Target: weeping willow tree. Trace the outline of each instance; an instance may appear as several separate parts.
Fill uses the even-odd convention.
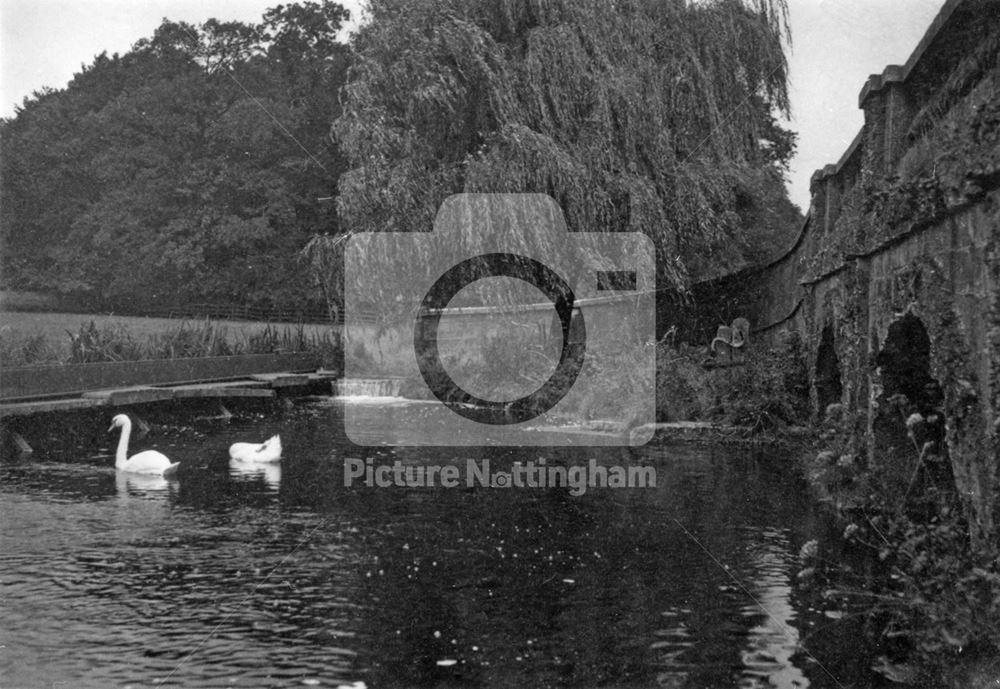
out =
[[[552,195],[562,208],[570,231],[643,231],[655,240],[660,285],[684,286],[694,279],[738,265],[759,238],[747,232],[747,218],[758,212],[761,199],[774,197],[793,148],[793,135],[777,126],[776,116],[788,113],[786,56],[787,11],[783,0],[369,0],[370,20],[354,38],[355,62],[342,96],[343,110],[333,129],[352,168],[340,178],[338,206],[342,226],[353,231],[426,231],[444,197],[459,192],[538,192]],[[400,266],[414,257],[399,256]]]

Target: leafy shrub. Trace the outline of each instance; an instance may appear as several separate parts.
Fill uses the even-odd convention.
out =
[[[911,406],[903,394],[887,400],[886,424],[894,418],[898,433],[908,439],[911,457],[905,467],[894,466],[898,458],[876,457],[872,467],[843,443],[848,434],[836,430],[847,425],[836,414],[819,430],[823,449],[805,463],[808,477],[835,502],[848,521],[840,542],[822,544],[819,549],[833,552],[851,549],[868,561],[862,578],[838,556],[820,558],[824,566],[810,567],[800,573],[800,582],[828,586],[828,595],[865,602],[866,631],[885,654],[876,670],[890,675],[902,668],[922,668],[925,674],[941,675],[957,658],[996,657],[1000,650],[1000,544],[989,544],[978,552],[973,549],[966,520],[933,419],[907,411]]]
[[[766,431],[805,422],[809,414],[808,380],[801,341],[797,333],[788,333],[777,347],[764,351],[749,350],[744,355],[744,366],[727,369],[723,375],[713,376],[709,384],[717,401],[715,413],[729,423],[747,427],[755,431]]]
[[[719,415],[721,408],[716,392],[710,384],[710,375],[699,361],[701,351],[685,345],[674,347],[661,344],[658,349],[657,380],[657,396],[656,405],[659,418],[670,421],[708,419]]]

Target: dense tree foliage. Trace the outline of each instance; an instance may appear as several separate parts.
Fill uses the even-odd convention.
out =
[[[328,130],[339,109],[337,95],[348,68],[349,52],[336,38],[348,13],[339,5],[325,1],[274,7],[256,25],[210,20],[199,27],[165,20],[152,37],[138,41],[126,55],[100,55],[62,90],[37,93],[0,126],[3,147],[2,180],[3,283],[7,287],[53,290],[87,296],[109,305],[172,304],[189,300],[266,305],[318,300],[295,257],[312,234],[336,229],[333,209],[316,201],[330,195],[344,166]]]
[[[199,26],[169,20],[123,55],[100,55],[64,89],[35,93],[12,118],[0,122],[2,286],[82,295],[116,308],[195,301],[282,306],[337,300],[338,230],[420,230],[428,228],[443,197],[459,191],[531,191],[548,193],[560,201],[572,230],[642,230],[657,239],[662,284],[681,284],[765,258],[786,243],[799,220],[781,181],[795,141],[776,119],[787,110],[784,0],[585,0],[374,0],[352,52],[336,38],[348,13],[330,0],[275,6],[256,25],[210,20]],[[303,278],[302,247],[322,284]],[[316,201],[340,190],[337,206]]]
[[[338,203],[342,224],[356,230],[427,230],[443,197],[456,192],[544,192],[559,201],[571,230],[642,231],[656,239],[661,284],[680,285],[766,257],[796,229],[798,214],[783,189],[783,175],[794,146],[794,136],[779,126],[777,118],[787,111],[785,40],[786,22],[784,0],[623,0],[615,3],[598,0],[371,0],[371,20],[356,36],[354,63],[335,130],[352,168],[340,179]],[[398,256],[401,267],[414,257]]]

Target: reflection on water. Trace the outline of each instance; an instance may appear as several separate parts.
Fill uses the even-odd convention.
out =
[[[281,479],[281,464],[276,462],[258,463],[256,464],[230,460],[229,465],[230,474],[235,479],[252,479],[257,478],[263,481],[268,488],[275,491],[279,490]]]
[[[798,548],[818,527],[804,492],[778,458],[752,458],[729,449],[680,447],[524,449],[354,448],[343,438],[340,403],[311,406],[255,426],[215,422],[169,448],[183,468],[178,480],[116,474],[103,457],[45,458],[0,466],[0,569],[1,575],[0,686],[48,687],[59,681],[82,687],[133,686],[263,687],[296,686],[414,687],[418,686],[827,687],[858,684],[859,662],[843,650],[845,639],[824,635],[826,645],[802,649],[801,640],[825,618],[792,590]],[[639,490],[594,490],[573,498],[566,489],[410,488],[344,487],[344,456],[387,462],[459,464],[474,456],[502,466],[545,457],[550,464],[583,462],[656,467],[657,487]],[[229,464],[227,447],[242,436],[280,432],[286,448],[281,463],[257,466]],[[370,405],[371,428],[386,422],[385,410]],[[427,414],[428,405],[413,405],[414,413]]]
[[[130,497],[147,497],[152,499],[161,493],[167,492],[172,482],[176,485],[176,478],[168,479],[162,476],[121,472],[116,472],[115,481],[118,496],[123,499]]]
[[[766,687],[776,685],[784,687],[808,687],[808,681],[792,659],[798,649],[799,633],[795,626],[796,614],[791,602],[790,578],[794,565],[786,535],[781,530],[765,529],[756,534],[754,552],[750,554],[750,566],[753,572],[752,602],[744,607],[744,613],[755,616],[766,612],[757,626],[751,629],[746,647],[742,653],[742,664],[747,668],[745,680],[741,685],[747,687]]]

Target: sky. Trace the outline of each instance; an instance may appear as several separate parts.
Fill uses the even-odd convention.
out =
[[[792,116],[788,126],[799,134],[797,153],[788,176],[790,199],[805,211],[809,202],[808,180],[814,171],[838,160],[864,122],[856,99],[868,75],[879,73],[889,64],[904,64],[945,0],[788,0],[792,38],[790,65]],[[59,89],[102,51],[124,53],[139,39],[150,36],[163,18],[199,24],[209,18],[258,22],[266,9],[291,0],[0,0],[0,117],[10,117],[23,98],[46,86]],[[352,11],[352,17],[359,16],[360,0],[346,0],[341,2]]]

